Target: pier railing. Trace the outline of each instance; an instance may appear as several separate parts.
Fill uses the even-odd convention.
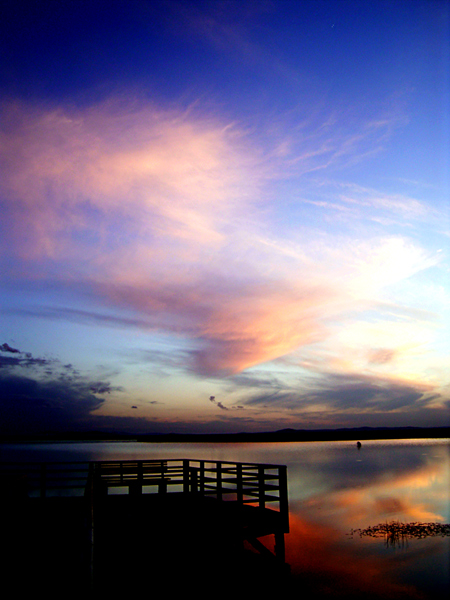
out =
[[[287,470],[285,466],[265,464],[185,459],[171,459],[169,460],[147,460],[29,463],[2,463],[0,477],[8,494],[45,498],[49,496],[100,495],[126,494],[133,495],[179,493],[214,498],[220,501],[233,501],[243,505],[247,504],[265,508],[271,508],[278,512],[285,532],[289,530],[288,517]]]

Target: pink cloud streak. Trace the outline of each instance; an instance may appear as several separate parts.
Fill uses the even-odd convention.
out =
[[[382,242],[378,254],[369,243],[356,249],[308,248],[308,240],[289,245],[268,236],[258,199],[268,175],[260,150],[252,146],[238,128],[218,119],[191,111],[163,111],[148,105],[107,102],[85,109],[34,109],[20,104],[4,105],[0,144],[1,191],[6,224],[1,249],[13,272],[19,263],[28,267],[28,276],[43,277],[50,273],[65,285],[78,281],[89,287],[103,303],[145,314],[150,329],[190,338],[196,346],[192,354],[194,371],[206,374],[230,374],[282,356],[298,348],[327,338],[327,321],[365,298],[366,290],[371,298],[383,284],[423,267],[421,252],[412,253],[402,243]],[[389,251],[393,246],[397,254],[394,262]]]

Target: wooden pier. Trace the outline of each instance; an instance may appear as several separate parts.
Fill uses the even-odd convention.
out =
[[[33,581],[33,587],[62,592],[66,590],[79,592],[126,593],[147,586],[153,588],[161,580],[168,589],[182,591],[191,587],[237,590],[247,585],[249,590],[281,587],[290,570],[285,562],[284,536],[289,530],[286,466],[216,461],[178,459],[174,460],[103,461],[98,462],[1,464],[2,495],[4,499],[3,520],[3,539],[9,549],[4,579],[13,578],[19,587]]]

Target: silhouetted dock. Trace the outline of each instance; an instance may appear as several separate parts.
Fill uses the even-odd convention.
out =
[[[212,586],[217,590],[281,586],[290,571],[285,563],[284,536],[289,530],[286,466],[181,459],[170,460],[8,464],[1,464],[4,544],[8,549],[4,580],[15,580],[17,593],[29,584],[33,590],[42,589],[58,592],[132,592],[145,586],[156,587],[159,580],[172,591]]]

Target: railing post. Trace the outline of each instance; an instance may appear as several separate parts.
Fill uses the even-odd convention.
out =
[[[217,500],[222,500],[222,466],[221,462],[217,462],[216,479]]]
[[[102,462],[98,460],[95,464],[95,469],[96,473],[95,480],[96,478],[95,485],[97,489],[98,487],[98,491],[95,492],[99,495],[103,497],[108,495],[108,487],[107,482],[104,482],[102,476]]]
[[[190,474],[190,492],[194,494],[198,492],[198,469],[194,467],[189,468]]]
[[[201,495],[203,496],[205,491],[205,464],[203,460],[201,460],[200,463],[200,469],[199,486],[199,490]]]
[[[189,460],[184,459],[183,462],[183,492],[185,493],[189,493]]]
[[[130,495],[137,496],[142,495],[143,479],[143,465],[142,461],[137,461],[137,475],[136,482],[129,481],[129,491]]]
[[[278,470],[279,474],[279,505],[280,513],[283,523],[284,532],[287,533],[289,532],[289,511],[288,496],[287,473],[287,466],[280,466]]]
[[[264,476],[265,470],[263,466],[258,466],[258,487],[259,503],[259,507],[261,508],[265,508],[265,481]]]
[[[278,469],[279,495],[279,499],[280,523],[281,527],[275,533],[275,556],[283,565],[285,561],[285,541],[284,534],[289,532],[289,516],[288,499],[287,476],[287,466],[279,466]]]
[[[165,474],[167,466],[167,462],[162,460],[161,463],[160,467],[161,475],[161,479],[158,488],[158,493],[163,494],[167,492],[167,482],[165,478]]]
[[[242,469],[242,464],[237,462],[236,467],[236,475],[237,483],[236,481],[237,491],[237,499],[238,503],[242,505],[243,503],[243,490]]]
[[[143,480],[143,463],[142,461],[138,461],[138,481],[140,488],[141,492],[142,492]]]

